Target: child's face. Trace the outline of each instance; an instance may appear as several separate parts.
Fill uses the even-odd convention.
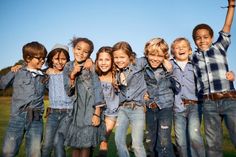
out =
[[[100,70],[104,73],[108,72],[111,68],[112,66],[112,59],[110,55],[111,54],[109,54],[105,52],[101,52],[99,55],[97,62],[97,64]]]
[[[33,69],[40,70],[42,67],[45,61],[45,57],[42,57],[36,56],[34,57],[30,60],[27,62],[27,67],[31,69]]]
[[[156,68],[160,66],[163,62],[164,60],[164,56],[165,56],[163,51],[159,48],[158,47],[157,51],[153,52],[149,52],[146,57],[147,57],[148,62],[149,64],[152,68]]]
[[[185,40],[180,40],[182,41],[177,41],[174,45],[174,54],[173,54],[176,60],[179,61],[188,61],[189,57],[189,54],[190,56],[192,52],[191,49],[188,44]]]
[[[53,69],[60,71],[62,71],[64,67],[67,62],[67,59],[64,53],[62,52],[60,53],[56,53],[52,58],[53,65]]]
[[[199,29],[196,33],[195,41],[194,41],[196,45],[201,51],[205,51],[208,50],[211,45],[212,45],[212,41],[213,39],[210,34],[208,30],[206,29]]]
[[[120,69],[124,68],[128,66],[130,62],[130,58],[129,57],[124,51],[125,50],[116,50],[118,51],[114,51],[113,54],[114,60],[114,64]]]
[[[80,41],[80,43],[79,41],[73,49],[74,57],[77,62],[85,61],[89,56],[90,54],[89,55],[90,49],[90,45],[83,41]]]

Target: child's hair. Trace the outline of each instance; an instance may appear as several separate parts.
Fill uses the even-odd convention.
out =
[[[70,43],[74,49],[77,44],[78,43],[82,41],[83,42],[87,43],[90,47],[89,56],[90,56],[94,49],[94,46],[92,41],[87,38],[73,37],[73,38]]]
[[[192,50],[191,45],[188,39],[184,38],[185,37],[180,37],[178,38],[177,38],[172,42],[171,47],[171,53],[174,58],[175,49],[174,51],[174,49],[175,45],[181,41],[185,41],[186,42],[188,47],[189,47],[189,50]],[[192,55],[192,52],[191,53]]]
[[[51,68],[53,68],[53,61],[52,60],[54,56],[58,53],[60,55],[62,53],[65,55],[67,62],[71,60],[70,59],[69,53],[66,49],[60,48],[54,48],[56,49],[52,49],[49,53],[47,57],[46,65]]]
[[[130,44],[124,41],[121,41],[117,43],[113,46],[113,52],[119,50],[123,50],[129,57],[131,63],[134,64],[135,64],[136,53],[134,52],[133,51],[130,45],[128,45]]]
[[[165,56],[163,57],[166,59],[170,58],[169,57],[169,52],[168,54],[169,47],[168,45],[163,38],[154,38],[150,40],[145,44],[144,53],[144,54],[146,57],[149,53],[158,52],[158,48],[159,48],[163,51]]]
[[[29,43],[28,43],[23,46],[22,51],[23,55],[23,59],[27,62],[35,57],[40,57],[45,58],[47,54],[47,51],[45,47],[40,43],[36,41],[34,41]]]
[[[196,32],[200,29],[204,29],[208,30],[209,33],[212,38],[214,34],[214,33],[212,29],[209,25],[205,24],[200,24],[196,26],[195,27],[192,32],[192,37],[195,42],[196,36]]]
[[[104,52],[110,55],[111,59],[111,68],[112,69],[108,70],[112,72],[112,83],[115,88],[116,79],[115,81],[116,69],[114,63],[112,51],[112,47],[108,46],[104,46],[100,48],[96,54],[95,65],[96,63],[96,71],[99,76],[101,76],[103,73],[99,67],[98,68],[98,63],[97,63],[100,53],[103,53]]]
[[[98,65],[98,62],[97,64],[99,57],[100,53],[104,53],[102,52],[109,54],[111,58],[111,69],[109,70],[113,70],[113,60],[112,47],[108,46],[104,46],[100,48],[96,54],[95,65],[96,63],[96,71],[99,76],[103,75],[102,74],[102,72]]]

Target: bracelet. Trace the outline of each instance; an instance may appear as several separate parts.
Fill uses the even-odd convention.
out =
[[[99,118],[100,118],[100,116],[94,113],[93,114],[93,115]]]
[[[223,8],[232,8],[230,7],[235,8],[235,5],[228,5],[230,6],[220,7]]]

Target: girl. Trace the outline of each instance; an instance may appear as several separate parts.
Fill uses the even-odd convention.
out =
[[[65,156],[66,153],[64,147],[64,137],[60,132],[59,130],[63,128],[65,129],[68,127],[66,121],[68,121],[68,118],[67,118],[73,107],[73,100],[69,97],[67,95],[64,89],[63,76],[63,69],[66,63],[70,60],[69,53],[69,49],[66,45],[56,44],[52,49],[50,53],[48,54],[46,63],[48,67],[47,71],[46,72],[49,76],[49,85],[48,83],[49,91],[49,97],[50,107],[47,108],[46,116],[47,118],[46,128],[45,132],[44,141],[42,148],[42,157],[51,156],[51,152],[54,146],[54,155],[57,156]]]
[[[122,41],[117,43],[113,46],[113,51],[114,63],[117,69],[116,80],[117,78],[117,83],[119,87],[119,94],[120,104],[117,121],[116,128],[115,136],[115,140],[119,156],[122,157],[129,157],[129,153],[126,144],[126,135],[129,123],[131,127],[132,145],[136,157],[146,157],[146,154],[143,143],[143,137],[145,125],[145,113],[144,108],[145,110],[144,96],[146,92],[146,84],[144,79],[143,70],[144,64],[139,58],[135,63],[135,54],[132,50],[131,46],[126,42]]]
[[[68,131],[67,136],[64,144],[76,149],[71,156],[89,157],[90,153],[90,149],[98,144],[100,135],[97,127],[100,123],[100,117],[101,107],[105,104],[102,90],[100,82],[98,77],[95,71],[95,69],[89,70],[83,68],[84,63],[90,56],[93,51],[93,45],[92,41],[86,38],[73,38],[71,42],[73,49],[74,59],[75,60],[67,63],[64,69],[64,78],[65,88],[69,96],[74,96],[75,102],[72,113],[73,119]]]
[[[99,156],[107,156],[108,144],[107,142],[110,135],[115,125],[117,116],[117,109],[119,105],[119,97],[115,91],[115,88],[113,87],[114,79],[114,71],[112,53],[112,48],[107,46],[104,46],[99,49],[96,55],[96,62],[95,60],[96,66],[96,72],[98,73],[101,83],[106,103],[106,108],[104,112],[105,117],[106,133],[106,138],[105,140],[101,142]]]

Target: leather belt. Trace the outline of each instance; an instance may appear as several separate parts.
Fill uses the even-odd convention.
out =
[[[190,105],[198,104],[198,101],[197,100],[183,99],[182,100],[182,101],[185,106]]]
[[[232,99],[236,99],[236,91],[228,91],[224,92],[218,92],[205,95],[203,95],[203,99],[205,100],[206,99],[214,100],[212,101],[218,100],[231,98]]]
[[[48,117],[50,113],[56,113],[54,112],[59,113],[68,113],[72,111],[72,109],[64,109],[66,108],[62,109],[52,108],[48,107],[46,111],[46,113],[44,117],[45,118],[47,118]]]
[[[136,103],[137,102],[131,101],[127,102],[125,102],[120,105],[121,106],[125,107],[126,108],[132,109],[132,110],[137,106]]]

